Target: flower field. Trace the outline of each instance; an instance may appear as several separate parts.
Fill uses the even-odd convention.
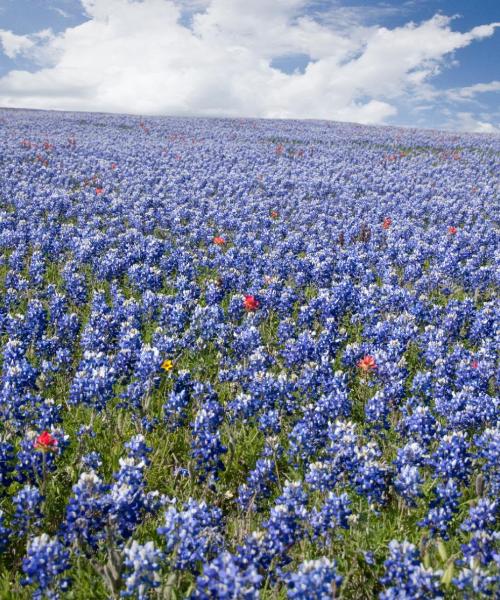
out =
[[[304,599],[494,598],[499,591],[499,542],[500,442],[498,386],[499,137],[321,122],[162,118],[0,110],[0,156],[0,598]]]

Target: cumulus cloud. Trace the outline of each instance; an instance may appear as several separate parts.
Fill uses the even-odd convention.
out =
[[[397,114],[399,102],[425,86],[455,51],[492,34],[499,24],[487,24],[463,33],[451,30],[451,18],[439,15],[419,24],[411,23],[391,29],[352,22],[336,26],[331,14],[324,21],[308,10],[308,0],[143,0],[80,0],[89,19],[56,35],[17,36],[9,32],[0,32],[0,39],[5,52],[12,57],[23,54],[39,61],[41,68],[34,72],[12,70],[0,80],[0,105],[149,114],[317,118],[355,121],[363,123],[381,123]],[[304,69],[288,73],[272,66],[275,58],[299,54],[311,59]]]
[[[0,43],[6,56],[12,59],[16,57],[19,54],[25,52],[34,46],[35,42],[28,36],[15,34],[9,30],[0,30]]]
[[[479,133],[500,133],[500,129],[489,121],[478,118],[471,112],[460,111],[452,116],[446,124],[448,129]]]

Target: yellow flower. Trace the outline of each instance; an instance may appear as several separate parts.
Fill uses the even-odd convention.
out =
[[[168,372],[173,369],[174,364],[172,360],[171,359],[167,359],[162,362],[161,367],[164,371]]]

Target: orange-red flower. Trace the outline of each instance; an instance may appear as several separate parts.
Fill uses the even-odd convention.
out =
[[[457,232],[457,228],[454,226],[449,226],[448,229],[448,233],[451,235],[455,235]]]
[[[377,369],[377,365],[375,360],[372,355],[367,355],[358,361],[357,365],[360,370],[364,373],[368,373]]]
[[[213,239],[213,243],[219,246],[222,246],[226,244],[226,242],[224,238],[220,236],[215,236]]]
[[[479,366],[479,364],[477,360],[475,358],[473,361],[472,359],[471,366],[472,368],[477,369]]]
[[[57,445],[57,439],[48,432],[44,430],[35,440],[34,444],[34,448],[38,450],[47,451],[54,450]]]
[[[111,169],[114,169],[112,170],[116,169],[117,165],[117,164],[113,162],[112,164],[111,162]]]
[[[392,223],[392,219],[390,217],[386,217],[383,222],[382,225],[383,229],[387,230],[388,229],[389,229]]]
[[[95,189],[96,196],[97,195],[99,195],[103,193],[104,192],[104,188],[99,187]]]
[[[277,210],[272,210],[270,213],[271,218],[273,219],[277,219],[279,216],[279,214]]]
[[[253,312],[257,310],[260,306],[260,302],[252,295],[245,295],[243,303],[244,307],[245,310],[249,312]]]

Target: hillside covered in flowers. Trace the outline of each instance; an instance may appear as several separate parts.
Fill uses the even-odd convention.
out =
[[[499,588],[499,543],[500,441],[498,388],[499,137],[321,122],[162,118],[0,110],[0,598],[244,599],[332,599],[494,598]]]

